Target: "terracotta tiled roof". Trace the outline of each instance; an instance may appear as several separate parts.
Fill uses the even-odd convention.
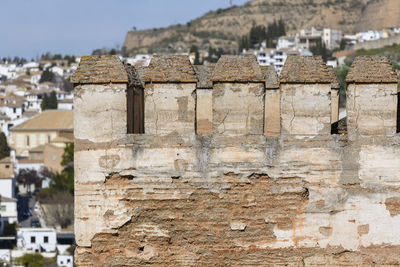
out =
[[[265,85],[266,89],[275,89],[279,88],[279,82],[277,74],[274,67],[272,66],[261,66],[261,68],[265,75],[265,81],[266,81]]]
[[[222,56],[219,60],[216,65],[212,76],[210,81],[217,82],[265,82],[265,75],[263,74],[255,56]]]
[[[333,89],[340,89],[340,84],[332,66],[327,66],[330,72],[331,78],[332,78],[331,87]]]
[[[397,74],[388,58],[384,56],[358,56],[354,60],[352,65],[346,78],[347,83],[397,83],[398,79]]]
[[[59,130],[73,130],[73,110],[46,110],[40,114],[12,128],[11,131],[31,131],[52,130],[56,131]]]
[[[330,72],[320,56],[315,57],[303,56],[288,56],[280,76],[280,82],[283,83],[332,83],[332,78]]]
[[[211,80],[211,76],[214,70],[215,66],[215,64],[212,64],[208,65],[195,65],[194,68],[198,79],[197,88],[202,89],[208,89],[213,88],[213,84]]]
[[[10,157],[6,157],[2,159],[1,158],[0,163],[12,163],[12,161]]]
[[[116,83],[128,83],[128,76],[126,72],[123,64],[120,60],[118,56],[83,56],[77,69],[71,79],[71,82],[77,84],[93,84]]]
[[[190,62],[189,57],[185,55],[155,55],[146,70],[144,77],[144,82],[153,82],[170,83],[176,82],[193,83],[197,83],[197,78],[193,67]]]

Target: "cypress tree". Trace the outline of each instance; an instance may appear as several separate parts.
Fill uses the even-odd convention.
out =
[[[2,159],[9,156],[10,154],[10,149],[7,142],[7,139],[4,133],[2,131],[0,134],[0,159]]]
[[[48,100],[49,100],[48,103],[48,109],[57,109],[58,103],[56,93],[57,92],[53,91],[50,94],[50,96]]]
[[[45,110],[48,109],[48,98],[47,94],[44,94],[41,104],[41,108],[43,112]]]

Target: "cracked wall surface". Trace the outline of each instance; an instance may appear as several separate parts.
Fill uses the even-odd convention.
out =
[[[126,83],[104,85],[79,85],[75,87],[75,196],[76,266],[314,266],[400,266],[400,136],[392,130],[396,114],[392,107],[393,84],[358,84],[349,86],[348,121],[349,134],[330,135],[331,113],[330,84],[280,84],[280,90],[265,91],[263,83],[215,83],[213,90],[196,90],[196,85],[189,83],[165,83],[145,84],[145,135],[126,134]],[[367,112],[367,102],[374,112]],[[352,86],[357,87],[357,92],[353,95]],[[207,120],[206,124],[199,124],[199,120]],[[372,114],[380,120],[369,119]]]
[[[331,97],[330,99],[331,88],[330,84],[297,84],[292,83],[288,84],[281,84],[281,116],[282,134],[316,134],[330,134],[331,128]]]
[[[213,90],[213,129],[215,133],[230,135],[231,134],[263,134],[264,106],[264,84],[260,83],[215,83]]]
[[[387,134],[392,135],[396,133],[397,103],[397,84],[383,84],[350,84],[348,88],[347,99],[347,105],[349,126],[348,129],[350,134],[359,134],[363,135],[376,134]],[[373,99],[373,104],[371,104],[371,99]]]

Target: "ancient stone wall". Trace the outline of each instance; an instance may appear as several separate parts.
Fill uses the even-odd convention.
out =
[[[112,64],[112,69],[122,69],[114,59],[105,57],[84,57],[75,77],[75,202],[76,266],[363,266],[398,266],[400,261],[400,136],[392,130],[396,114],[391,106],[398,106],[391,89],[396,83],[385,59],[372,58],[373,65],[361,59],[352,67],[348,98],[358,100],[348,103],[347,129],[360,129],[347,134],[331,134],[331,74],[319,58],[289,58],[275,89],[269,87],[271,76],[256,66],[250,58],[225,58],[217,64],[211,76],[195,73],[184,58],[155,58],[156,63],[166,60],[172,74],[150,66],[145,77],[145,134],[127,134],[126,87],[128,79],[123,73],[115,78],[83,80],[79,77],[106,75],[99,72],[96,66]],[[358,70],[360,66],[373,73],[369,66],[380,68],[380,80],[372,75],[364,79]],[[205,89],[202,83],[193,84],[192,75],[210,80],[212,88]],[[359,123],[371,116],[367,102],[381,123]],[[356,119],[349,118],[354,110],[358,110]],[[353,97],[352,88],[357,88],[357,97]],[[98,63],[85,66],[87,60]],[[362,134],[361,129],[368,129],[368,134]]]

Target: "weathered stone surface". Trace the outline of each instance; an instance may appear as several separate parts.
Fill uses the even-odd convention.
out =
[[[145,70],[143,74],[143,80],[147,83],[175,83],[180,82],[197,83],[198,81],[195,71],[189,60],[189,57],[185,55],[154,55],[149,65]]]
[[[213,104],[212,97],[212,90],[202,89],[196,91],[196,97],[197,101],[196,110],[196,124],[197,122],[196,133],[199,134],[211,134],[213,130],[212,129],[213,126],[212,121],[213,113],[212,102]]]
[[[397,83],[388,84],[378,83],[376,84],[349,84],[347,91],[347,125],[349,134],[372,135],[394,135],[396,132],[397,104]]]
[[[264,106],[264,83],[215,83],[213,91],[213,132],[227,135],[236,134],[263,134]]]
[[[348,106],[350,127],[371,130],[368,134],[360,134],[359,129],[347,135],[331,135],[331,83],[283,83],[279,90],[265,90],[265,83],[215,83],[212,90],[196,90],[196,83],[170,83],[146,84],[145,107],[145,135],[126,135],[125,86],[80,85],[76,87],[75,120],[75,200],[76,266],[347,266],[400,266],[400,232],[400,136],[388,130],[379,130],[383,124],[365,124],[353,120],[350,113],[356,111],[360,118],[368,114],[367,105],[390,128],[396,115],[391,104],[392,85],[363,84],[364,99],[355,101],[353,106]],[[277,117],[281,120],[282,130],[279,136]],[[208,134],[198,134],[205,129]],[[269,136],[269,131],[278,135]]]
[[[280,97],[280,91],[281,90],[278,89],[274,90],[266,90],[265,95],[265,107],[264,112],[265,112],[264,116],[265,120],[264,125],[264,134],[268,136],[278,136],[280,135],[281,127],[281,120]]]
[[[113,56],[105,55],[103,56],[84,56],[82,57],[78,68],[72,77],[70,82],[77,84],[96,84],[119,83],[128,83],[128,76],[126,72],[123,64],[120,60],[118,56],[112,55]]]
[[[282,134],[300,135],[315,135],[324,134],[329,135],[331,132],[331,101],[330,96],[331,92],[331,88],[330,84],[301,84],[288,83],[284,84],[281,84],[281,116]]]
[[[145,93],[145,132],[148,134],[167,135],[173,133],[185,135],[189,133],[193,133],[195,128],[195,97],[196,83],[188,83],[184,84],[174,83],[158,83],[154,84],[146,84]]]
[[[382,56],[357,56],[354,61],[352,65],[346,78],[347,83],[397,83],[399,79],[398,80],[397,74],[390,61],[388,57]]]
[[[323,61],[321,56],[310,57],[298,56],[288,56],[283,69],[280,76],[280,83],[312,83],[310,84],[319,83],[332,83],[333,79],[332,78],[331,71],[328,67]]]

